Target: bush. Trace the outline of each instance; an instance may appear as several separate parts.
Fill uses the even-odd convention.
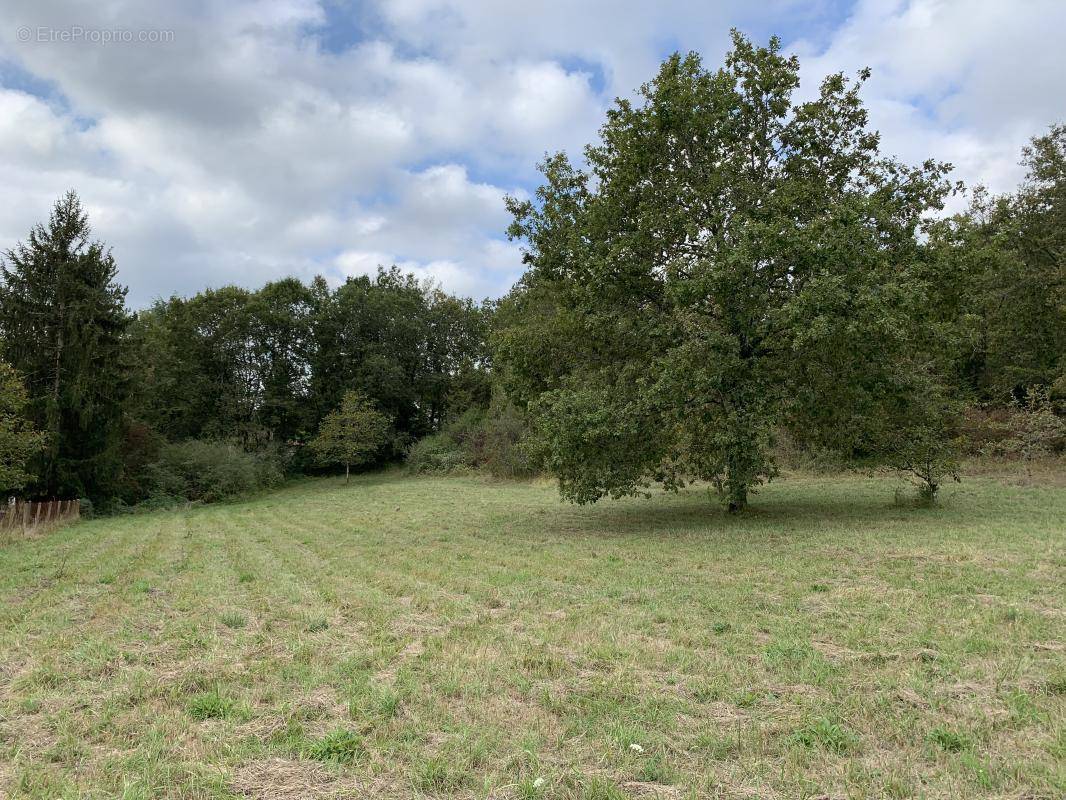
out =
[[[409,449],[406,462],[408,470],[414,474],[445,473],[453,472],[469,466],[466,454],[460,444],[447,432],[443,432],[425,437],[417,442]]]
[[[526,419],[517,408],[507,402],[494,402],[488,410],[470,409],[440,432],[422,439],[408,450],[407,467],[412,473],[448,473],[472,468],[484,470],[498,477],[520,477],[530,475],[534,472],[529,457],[521,445],[527,431]]]
[[[200,440],[191,440],[181,443],[164,445],[160,450],[159,457],[149,468],[151,490],[148,499],[149,504],[158,507],[176,499],[188,501],[214,502],[279,484],[284,476],[278,453],[269,450],[257,453],[248,453],[231,444]]]
[[[1066,449],[1066,422],[1056,414],[1055,407],[1048,393],[1040,387],[1029,387],[1023,400],[1015,399],[1009,412],[1008,423],[1010,435],[988,448],[987,453],[1008,455],[1013,454],[1020,456],[1030,474],[1032,461],[1038,457],[1051,455]]]
[[[508,403],[492,406],[482,419],[480,429],[481,435],[477,441],[478,447],[472,451],[473,459],[476,466],[486,469],[492,474],[498,477],[520,477],[529,476],[534,472],[530,457],[522,445],[528,429],[525,417],[516,407]]]
[[[853,466],[847,455],[827,449],[816,444],[804,442],[784,428],[775,431],[773,441],[773,455],[776,462],[784,468],[808,472],[832,474],[841,472]]]
[[[989,407],[990,408],[968,408],[960,416],[958,427],[962,452],[970,456],[986,455],[998,449],[1001,443],[1011,436],[1010,409]]]

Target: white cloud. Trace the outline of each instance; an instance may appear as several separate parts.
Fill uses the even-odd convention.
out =
[[[914,162],[931,156],[955,162],[960,178],[1006,191],[1017,181],[1019,147],[1059,115],[1066,53],[1056,40],[1066,23],[1066,6],[1056,0],[1009,4],[987,0],[923,0],[857,3],[846,18],[827,18],[833,6],[785,0],[764,4],[626,0],[505,5],[485,0],[384,0],[355,8],[312,0],[195,0],[188,4],[119,0],[88,6],[68,0],[37,0],[6,8],[0,46],[0,246],[10,246],[46,215],[54,198],[71,186],[81,192],[98,235],[112,245],[133,301],[235,281],[253,286],[286,274],[344,276],[395,262],[452,290],[480,296],[503,293],[521,272],[519,249],[502,237],[508,221],[502,196],[532,189],[535,164],[547,150],[578,150],[592,139],[613,96],[631,94],[669,49],[698,49],[710,68],[720,63],[733,24],[761,39],[776,29],[801,54],[808,91],[826,71],[875,68],[865,94],[886,149]],[[64,30],[72,27],[174,31],[166,44],[17,41],[18,27]],[[331,25],[358,30],[325,47]],[[28,85],[41,96],[11,88]]]
[[[1062,77],[1066,72],[1066,53],[1059,41],[1066,26],[1066,6],[1058,0],[1029,0],[1023,3],[1006,3],[999,0],[894,0],[890,2],[863,0],[824,50],[804,42],[797,43],[809,87],[822,75],[840,70],[852,74],[863,65],[874,71],[864,93],[874,126],[881,130],[884,149],[914,163],[931,156],[954,163],[957,175],[970,184],[982,183],[997,191],[1010,191],[1021,177],[1020,151],[1027,139],[1063,118]]]
[[[380,266],[394,264],[403,270],[412,274],[425,285],[441,288],[460,295],[476,297],[482,284],[478,277],[454,262],[447,260],[437,260],[424,263],[411,260],[399,260],[387,253],[356,251],[343,252],[336,260],[336,265],[343,277],[366,275],[374,275]]]

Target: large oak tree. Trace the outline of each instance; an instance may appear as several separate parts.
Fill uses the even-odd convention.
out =
[[[559,153],[543,163],[544,182],[532,200],[511,199],[511,235],[525,243],[528,272],[501,309],[495,342],[497,363],[508,390],[533,413],[536,446],[567,498],[581,502],[642,491],[652,480],[674,489],[691,479],[715,481],[732,511],[745,506],[751,488],[776,473],[771,447],[775,432],[785,427],[801,438],[869,460],[912,461],[914,445],[942,428],[942,408],[930,362],[922,356],[917,314],[926,289],[913,268],[923,260],[922,218],[949,193],[948,166],[931,161],[912,168],[882,155],[858,92],[868,73],[851,82],[841,73],[826,77],[812,99],[796,103],[800,69],[796,58],[782,55],[777,38],[759,48],[737,33],[723,68],[708,72],[695,54],[671,56],[635,102],[620,99],[608,113],[597,143],[586,149],[587,169]],[[912,425],[927,435],[910,437]]]

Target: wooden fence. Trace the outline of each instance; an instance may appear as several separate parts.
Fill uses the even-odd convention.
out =
[[[25,534],[31,534],[42,528],[63,522],[80,519],[80,500],[17,501],[0,504],[0,531],[21,531]]]

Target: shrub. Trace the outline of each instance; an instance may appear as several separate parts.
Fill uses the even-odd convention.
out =
[[[968,408],[960,415],[959,424],[960,443],[964,453],[973,456],[997,453],[1002,443],[1011,436],[1010,422],[1010,413],[1008,409],[1000,408]]]
[[[1066,423],[1058,415],[1047,391],[1039,387],[1029,387],[1023,400],[1014,399],[1008,420],[1009,436],[987,448],[986,452],[997,454],[1016,454],[1022,459],[1030,476],[1032,463],[1038,457],[1052,454],[1063,449],[1066,444]]]
[[[143,501],[152,492],[150,466],[159,458],[161,449],[166,445],[165,438],[144,422],[130,418],[125,418],[120,453],[123,467],[121,476],[116,487],[117,500],[126,505],[134,505]]]
[[[793,432],[781,428],[774,432],[773,454],[777,463],[786,468],[807,472],[828,473],[838,473],[852,466],[847,456],[810,442],[805,442]]]
[[[475,463],[498,477],[521,477],[531,475],[533,471],[531,460],[522,443],[527,433],[528,429],[525,417],[514,405],[508,404],[491,407],[482,422],[483,435],[480,452],[475,454]]]
[[[283,472],[276,452],[248,453],[231,444],[200,440],[189,441],[162,446],[158,460],[149,467],[151,489],[149,497],[155,499],[157,505],[171,498],[179,498],[190,501],[214,502],[278,484],[282,480]]]
[[[487,410],[471,409],[460,416],[439,433],[422,439],[409,449],[407,459],[408,469],[414,473],[446,473],[472,468],[484,470],[498,477],[523,477],[533,473],[532,462],[521,444],[527,432],[526,420],[519,410],[506,401],[494,401]]]
[[[468,466],[467,457],[460,444],[447,432],[444,432],[428,436],[418,441],[409,449],[406,462],[408,470],[415,474],[438,473],[449,473]]]

